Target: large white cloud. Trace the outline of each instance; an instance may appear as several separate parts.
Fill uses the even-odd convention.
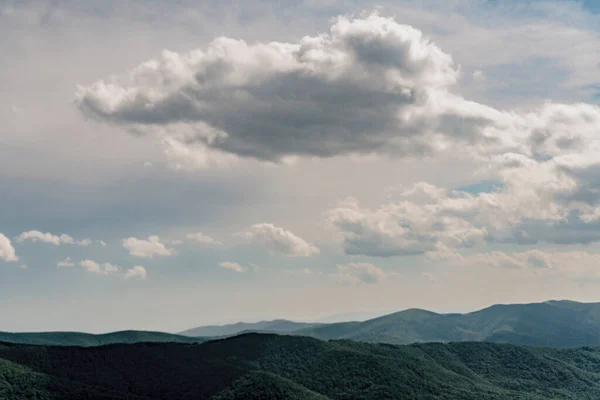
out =
[[[65,234],[57,235],[50,233],[45,233],[35,230],[34,230],[21,233],[17,239],[17,242],[21,243],[27,240],[34,242],[40,241],[41,242],[51,244],[55,246],[59,246],[62,244],[74,244],[82,246],[87,246],[92,243],[90,239],[76,240],[69,235]]]
[[[147,240],[130,237],[122,240],[122,244],[133,256],[143,258],[152,258],[155,256],[170,256],[174,254],[175,250],[167,247],[160,240],[160,236],[150,236]]]
[[[18,257],[16,256],[16,252],[10,240],[4,235],[0,233],[0,259],[9,262],[13,262],[18,261]]]
[[[270,250],[287,256],[308,257],[321,253],[317,247],[291,232],[284,229],[268,223],[254,224],[250,230],[240,234],[248,240],[262,244]]]
[[[414,155],[445,147],[449,138],[478,142],[477,127],[498,113],[494,110],[465,100],[449,93],[448,88],[457,82],[459,72],[451,57],[425,38],[420,31],[387,18],[374,14],[357,18],[339,17],[332,25],[329,32],[314,36],[306,36],[296,43],[273,42],[249,44],[244,41],[221,37],[216,39],[205,49],[182,54],[166,51],[159,58],[142,63],[130,73],[129,79],[101,80],[89,86],[78,86],[75,101],[85,115],[101,121],[122,126],[134,134],[159,134],[169,154],[189,161],[177,164],[182,167],[191,163],[200,166],[223,160],[225,154],[275,161],[298,155],[325,157],[353,153],[392,153],[400,155]]]
[[[341,232],[346,253],[384,256],[419,254],[495,242],[531,244],[543,241],[554,243],[586,243],[600,241],[600,139],[597,134],[600,123],[600,107],[588,104],[546,104],[527,110],[499,110],[467,100],[451,92],[461,72],[449,56],[411,27],[374,14],[364,17],[338,17],[326,34],[304,37],[296,43],[251,43],[218,37],[205,49],[183,54],[169,52],[134,69],[127,80],[99,81],[90,86],[77,88],[77,103],[86,116],[121,126],[136,134],[158,134],[169,155],[180,160],[178,167],[202,166],[239,156],[279,162],[291,156],[327,157],[355,153],[412,155],[460,149],[460,155],[475,163],[474,176],[483,176],[500,184],[494,192],[475,193],[423,184],[405,188],[400,200],[371,209],[362,207],[354,199],[328,212],[328,222]],[[268,241],[269,233],[260,233]]]

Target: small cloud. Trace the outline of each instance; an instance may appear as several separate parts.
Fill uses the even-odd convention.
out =
[[[221,262],[219,265],[220,268],[229,269],[234,271],[240,273],[246,272],[247,268],[243,267],[239,264],[234,262]]]
[[[250,241],[260,243],[270,250],[287,256],[298,257],[309,257],[320,253],[320,250],[315,246],[309,243],[302,238],[285,229],[268,223],[254,224],[249,231],[236,234],[236,235],[244,237]]]
[[[79,261],[79,265],[88,271],[93,273],[105,275],[109,275],[118,271],[119,267],[115,265],[108,263],[100,264],[91,260],[87,259],[80,262]]]
[[[147,168],[151,167],[154,165],[150,162],[146,161],[147,162],[144,162],[143,166]]]
[[[63,244],[78,245],[83,246],[87,246],[91,244],[91,239],[76,240],[68,234],[55,235],[51,233],[45,233],[35,230],[34,230],[21,233],[17,240],[18,243],[22,243],[27,240],[34,242],[41,242],[51,244],[55,246],[59,246]]]
[[[481,81],[485,80],[485,76],[483,71],[481,70],[475,70],[473,73],[473,80],[480,82]]]
[[[432,274],[428,272],[424,272],[420,275],[424,278],[432,282],[436,281],[436,277]]]
[[[201,232],[197,232],[199,233],[191,233],[186,236],[187,238],[188,239],[196,241],[202,244],[211,245],[221,245],[222,243],[216,240],[211,237],[206,235]]]
[[[21,269],[28,269],[28,266],[26,264],[22,264],[18,267]]]
[[[132,268],[127,270],[124,277],[126,279],[145,280],[147,277],[147,273],[146,269],[142,266],[135,266]]]
[[[136,257],[145,258],[152,258],[155,256],[169,256],[174,255],[175,251],[166,247],[160,240],[159,236],[150,236],[147,240],[130,237],[122,240],[123,247],[129,250],[130,254]]]
[[[60,261],[57,263],[57,267],[73,267],[75,264],[71,258],[69,257],[68,257],[64,260]]]
[[[381,269],[372,264],[366,263],[350,263],[346,266],[342,265],[336,265],[337,272],[331,276],[338,282],[344,284],[376,284],[386,278],[387,274]]]
[[[314,274],[313,271],[308,268],[304,268],[303,271],[303,272],[305,275],[309,275],[310,276]]]
[[[107,245],[107,243],[105,241],[101,240],[98,241],[98,242],[102,247],[106,247]]]
[[[184,242],[181,240],[174,240],[170,242],[172,243],[170,244],[175,245],[180,245]]]

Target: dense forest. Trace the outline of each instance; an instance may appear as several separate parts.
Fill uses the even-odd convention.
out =
[[[99,399],[338,399],[438,399],[451,400],[520,399],[524,400],[561,399],[600,399],[600,348],[556,349],[473,342],[441,344],[415,344],[406,346],[361,343],[350,341],[321,341],[313,338],[264,334],[245,334],[240,336],[197,344],[157,343],[122,344],[94,347],[38,346],[15,344],[0,344],[0,399],[53,399],[76,398]]]

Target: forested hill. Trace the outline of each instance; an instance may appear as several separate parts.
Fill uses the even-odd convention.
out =
[[[36,346],[11,344],[0,345],[0,398],[8,400],[30,398],[49,400],[71,398],[104,399],[181,399],[214,399],[221,400],[244,399],[424,399],[464,400],[509,399],[523,400],[564,399],[583,400],[600,398],[600,348],[586,348],[562,350],[511,345],[470,342],[443,344],[417,344],[405,346],[338,341],[326,342],[307,337],[254,334],[246,334],[237,337],[198,344],[155,343],[123,344],[95,347]]]

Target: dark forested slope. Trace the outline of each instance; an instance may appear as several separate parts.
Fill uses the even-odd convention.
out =
[[[37,399],[55,399],[59,392],[65,397],[84,391],[89,399],[367,399],[443,399],[447,400],[524,399],[600,399],[600,349],[588,348],[562,350],[499,344],[469,342],[445,344],[420,344],[401,346],[340,341],[325,342],[306,337],[253,334],[246,335],[194,345],[169,343],[122,344],[87,348],[79,347],[35,346],[12,344],[0,345],[0,398],[11,400],[23,398],[15,394],[35,390]]]

